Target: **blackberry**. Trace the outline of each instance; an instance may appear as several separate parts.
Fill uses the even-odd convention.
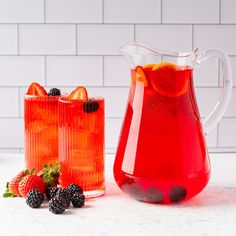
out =
[[[66,208],[68,208],[70,204],[71,199],[71,195],[69,191],[66,189],[59,189],[56,194],[56,196],[57,196],[64,199],[64,204]]]
[[[145,196],[146,196],[147,201],[154,203],[161,203],[164,199],[164,197],[161,191],[154,187],[150,187],[147,191]]]
[[[60,214],[64,212],[66,208],[65,205],[65,199],[61,197],[57,196],[53,197],[49,202],[49,211],[50,211],[55,214]]]
[[[60,90],[56,88],[52,88],[48,93],[48,96],[60,96],[61,94]]]
[[[187,193],[187,191],[185,187],[179,186],[175,186],[177,187],[173,187],[170,192],[169,195],[170,201],[175,202],[181,201],[182,200],[186,197]]]
[[[134,182],[130,181],[127,183],[123,183],[125,184],[121,185],[121,189],[126,193],[132,197],[140,201],[145,201],[145,193],[141,187],[139,186],[140,185]]]
[[[48,186],[45,193],[48,200],[49,200],[56,196],[57,193],[59,189],[60,188],[51,186],[49,188]]]
[[[33,190],[32,190],[28,193],[26,197],[26,201],[27,205],[28,205],[32,208],[39,208],[43,202],[44,198],[40,191],[39,191],[35,189]]]
[[[97,101],[90,100],[86,101],[83,105],[83,108],[84,112],[89,113],[91,113],[97,111],[99,109],[99,105]]]
[[[83,189],[79,186],[73,183],[74,184],[71,184],[66,188],[69,192],[71,196],[71,198],[74,194],[74,193],[78,192],[76,193],[83,193]]]
[[[76,208],[82,208],[80,207],[84,206],[85,200],[85,195],[84,197],[83,193],[79,193],[78,192],[74,193],[74,194],[71,199],[72,205]]]

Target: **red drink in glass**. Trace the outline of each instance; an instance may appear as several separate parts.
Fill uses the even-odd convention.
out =
[[[43,96],[25,95],[24,102],[24,110],[25,132],[25,157],[26,167],[29,169],[35,168],[36,173],[42,169],[43,164],[51,164],[55,165],[58,161],[58,100],[59,96]]]
[[[210,165],[199,114],[193,87],[192,72],[192,68],[185,66],[179,66],[174,69],[164,65],[158,70],[154,70],[150,68],[137,67],[131,71],[132,75],[132,81],[128,103],[118,147],[114,167],[114,176],[119,187],[125,192],[137,199],[142,201],[162,203],[175,202],[189,198],[200,192],[208,182],[210,174]]]
[[[61,97],[59,100],[59,160],[61,164],[61,170],[62,174],[60,178],[60,183],[62,187],[66,187],[71,184],[74,183],[82,187],[86,197],[94,197],[102,195],[104,192],[104,98],[97,98],[86,100],[69,100],[66,98]],[[92,107],[89,106],[93,103]]]

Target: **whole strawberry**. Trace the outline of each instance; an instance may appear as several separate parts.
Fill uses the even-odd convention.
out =
[[[26,175],[19,184],[19,192],[22,197],[26,197],[29,192],[30,191],[34,189],[38,190],[39,191],[44,195],[45,191],[45,184],[42,178],[36,175]]]
[[[28,176],[26,175],[30,174],[29,170],[26,170],[19,172],[15,177],[10,180],[7,184],[5,192],[3,195],[3,197],[17,197],[15,196],[21,197],[21,196],[18,189],[20,181],[21,181],[23,177]]]

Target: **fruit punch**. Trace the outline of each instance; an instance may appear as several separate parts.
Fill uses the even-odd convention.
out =
[[[72,183],[76,183],[84,189],[84,193],[86,197],[93,197],[102,195],[104,192],[104,98],[87,98],[87,93],[85,88],[79,87],[76,91],[66,98],[61,97],[59,100],[59,158],[61,165],[61,170],[62,174],[60,180],[60,184],[65,187]]]
[[[25,133],[25,156],[26,168],[30,169],[35,168],[36,173],[42,169],[43,164],[51,164],[55,165],[58,160],[58,118],[57,114],[58,110],[58,97],[54,96],[49,97],[40,97],[28,95],[25,95],[24,104]]]

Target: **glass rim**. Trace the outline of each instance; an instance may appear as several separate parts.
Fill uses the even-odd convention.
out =
[[[36,100],[45,101],[49,100],[50,102],[50,100],[54,101],[58,101],[60,97],[61,96],[42,96],[32,95],[24,94],[24,100]]]
[[[102,101],[106,100],[104,98],[100,96],[96,97],[89,97],[88,100],[66,100],[66,97],[68,96],[60,96],[58,100],[58,102],[69,104],[76,103],[84,103],[88,101]]]

